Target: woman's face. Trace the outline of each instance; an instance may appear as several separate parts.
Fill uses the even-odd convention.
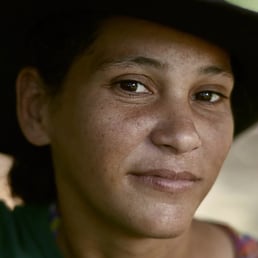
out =
[[[91,49],[78,58],[72,66],[66,78],[63,89],[58,96],[50,97],[46,128],[52,150],[61,209],[66,206],[91,219],[97,224],[108,225],[115,229],[142,236],[155,237],[169,237],[178,235],[188,228],[194,213],[214,182],[231,145],[233,130],[230,96],[233,84],[229,57],[224,51],[200,39],[154,23],[121,17],[112,19],[105,23]]]

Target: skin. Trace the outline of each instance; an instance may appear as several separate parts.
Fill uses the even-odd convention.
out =
[[[44,89],[44,83],[34,68],[25,68],[20,74],[17,81],[18,115],[21,126],[28,140],[36,145],[50,144],[52,150],[62,221],[58,237],[58,243],[65,257],[142,257],[176,258],[191,257],[214,257],[233,257],[233,252],[229,241],[223,232],[213,226],[192,220],[195,211],[212,186],[232,143],[233,127],[230,99],[233,83],[229,57],[223,50],[199,38],[153,23],[129,18],[119,17],[105,22],[96,40],[91,47],[73,63],[60,93],[50,97]],[[183,190],[177,190],[142,182],[133,176],[132,172],[143,173],[152,169],[172,171],[176,173],[187,171],[199,179]]]

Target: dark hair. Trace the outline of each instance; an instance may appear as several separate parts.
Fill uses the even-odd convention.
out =
[[[35,67],[38,71],[50,94],[56,94],[61,90],[63,82],[68,71],[71,65],[75,60],[79,56],[91,45],[97,36],[97,32],[102,21],[108,17],[108,15],[99,14],[81,13],[56,13],[35,24],[31,30],[27,32],[27,37],[21,50],[20,64],[20,68],[28,66]],[[56,191],[53,167],[51,157],[51,151],[49,147],[35,147],[26,142],[27,148],[21,153],[17,153],[14,158],[14,163],[9,174],[9,180],[13,195],[18,196],[26,203],[50,203],[56,201]]]

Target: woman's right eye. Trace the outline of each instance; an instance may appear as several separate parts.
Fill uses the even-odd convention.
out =
[[[145,93],[151,93],[150,90],[148,90],[146,86],[140,82],[135,80],[121,80],[115,83],[115,85],[116,85],[121,89],[124,91],[126,91],[132,93],[140,93],[138,94]]]

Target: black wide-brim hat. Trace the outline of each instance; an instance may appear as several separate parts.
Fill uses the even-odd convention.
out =
[[[157,1],[153,2],[144,0],[136,2],[132,1],[91,1],[83,0],[65,1],[51,0],[40,1],[12,0],[0,6],[0,30],[1,34],[0,53],[0,85],[1,89],[0,102],[1,125],[0,130],[0,152],[16,155],[29,149],[33,148],[24,138],[17,123],[15,99],[15,79],[20,68],[22,52],[20,46],[24,44],[26,34],[38,21],[56,13],[85,11],[85,16],[89,13],[107,13],[111,15],[129,15],[161,23],[195,35],[218,45],[229,51],[232,56],[236,78],[235,88],[232,99],[232,104],[235,121],[235,134],[238,134],[258,120],[258,22],[258,13],[235,6],[221,0],[191,0],[169,1]]]

